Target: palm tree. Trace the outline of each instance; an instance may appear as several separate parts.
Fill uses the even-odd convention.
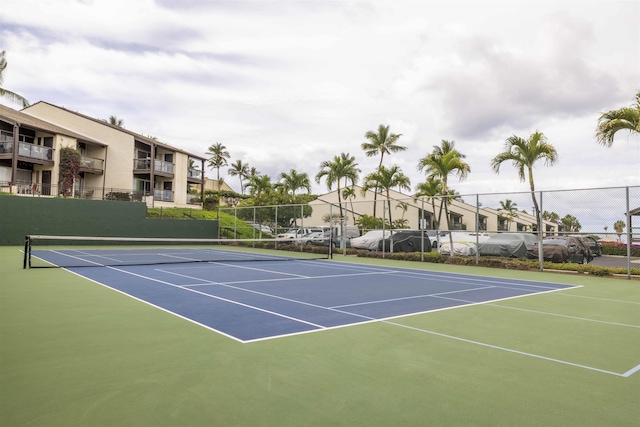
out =
[[[513,222],[514,218],[518,217],[517,212],[517,204],[512,201],[513,200],[507,199],[504,201],[500,201],[501,210],[506,211],[507,223],[507,230],[510,230],[510,224]]]
[[[640,90],[635,96],[635,105],[605,112],[599,117],[596,132],[596,139],[598,143],[607,147],[611,147],[613,143],[615,134],[619,131],[623,130],[627,130],[631,133],[640,134]]]
[[[343,216],[341,201],[341,180],[344,180],[345,187],[349,185],[355,185],[358,179],[360,171],[357,167],[354,156],[351,156],[347,153],[342,153],[338,156],[334,156],[333,161],[323,161],[320,166],[321,170],[316,176],[315,179],[317,183],[321,182],[322,178],[325,178],[328,190],[331,191],[334,184],[337,184],[339,210],[341,219]]]
[[[380,165],[377,170],[366,176],[362,188],[362,193],[372,189],[379,189],[384,190],[386,197],[389,216],[389,223],[392,223],[391,210],[391,203],[390,190],[395,187],[397,187],[401,190],[403,189],[410,190],[410,180],[407,176],[403,174],[401,169],[398,165],[394,165],[389,168]]]
[[[242,162],[242,160],[238,160],[231,164],[229,169],[228,174],[232,176],[238,176],[240,181],[241,189],[241,194],[244,194],[244,187],[243,183],[245,179],[249,177],[249,168],[248,164]]]
[[[23,109],[30,105],[29,101],[25,98],[17,94],[2,87],[4,78],[4,72],[7,67],[7,61],[5,57],[6,53],[3,49],[0,53],[0,97],[5,98],[11,102],[22,104]]]
[[[613,225],[613,227],[615,232],[618,236],[618,242],[621,242],[621,236],[626,225],[624,221],[620,220],[617,220]]]
[[[433,152],[418,161],[418,170],[425,170],[428,176],[440,180],[441,190],[441,194],[445,196],[442,200],[440,206],[437,222],[439,227],[441,221],[443,206],[445,211],[447,223],[447,229],[451,229],[449,214],[448,210],[449,190],[447,186],[448,182],[448,176],[452,173],[461,180],[465,180],[471,170],[469,165],[463,160],[466,156],[457,150],[453,141],[442,140],[440,146],[433,146]]]
[[[546,166],[552,166],[557,161],[558,157],[556,149],[549,143],[542,132],[536,131],[526,140],[515,135],[506,139],[504,147],[505,151],[493,158],[491,162],[491,167],[498,175],[501,164],[506,161],[510,161],[517,170],[521,182],[528,178],[532,200],[534,205],[536,219],[538,224],[540,224],[541,219],[539,206],[535,194],[535,189],[533,173],[534,164],[539,160],[544,160]]]
[[[406,150],[407,147],[396,144],[397,141],[403,134],[394,134],[389,132],[389,126],[384,126],[380,124],[377,133],[370,131],[366,132],[365,137],[370,141],[362,143],[361,147],[369,158],[380,154],[380,161],[378,167],[382,166],[384,155],[386,153],[393,153]],[[374,193],[374,199],[373,216],[376,217],[376,210],[377,188]]]
[[[353,199],[356,198],[356,194],[355,190],[353,186],[351,186],[343,189],[342,193],[342,197],[346,200],[349,200],[353,219],[354,225],[356,225],[355,211],[353,205]]]
[[[262,206],[262,196],[272,191],[273,187],[271,180],[267,175],[262,176],[257,174],[249,176],[246,188],[248,188],[252,197],[254,197],[254,206]]]
[[[111,115],[107,121],[107,122],[111,125],[119,127],[123,127],[124,123],[122,119],[118,119],[116,116],[112,115],[112,117]]]
[[[579,232],[581,228],[581,225],[579,221],[575,216],[568,214],[566,215],[561,220],[561,222],[563,231],[568,232]]]
[[[435,214],[436,210],[435,205],[435,201],[437,197],[442,195],[442,182],[438,179],[433,176],[429,176],[426,181],[421,183],[416,186],[416,192],[414,196],[416,200],[422,197],[426,197],[428,202],[430,200],[432,207],[432,220],[429,228],[439,229],[439,224],[435,220]]]
[[[220,188],[220,168],[226,165],[230,155],[225,146],[218,142],[214,143],[207,150],[207,152],[210,156],[208,163],[209,167],[216,168],[217,170],[217,188],[219,192]]]
[[[280,179],[284,193],[291,193],[291,200],[294,205],[296,202],[296,190],[303,189],[310,193],[311,189],[309,178],[307,173],[297,173],[297,171],[291,168],[289,174],[285,173],[280,173]]]

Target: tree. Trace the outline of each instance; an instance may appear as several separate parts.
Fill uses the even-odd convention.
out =
[[[280,173],[280,182],[282,186],[284,192],[291,195],[291,202],[296,205],[296,190],[306,190],[308,194],[311,192],[311,188],[309,178],[307,173],[299,173],[295,170],[291,169],[289,173]]]
[[[581,225],[577,218],[572,215],[568,214],[566,215],[561,220],[562,227],[562,231],[567,232],[579,232],[581,228]]]
[[[297,203],[296,196],[296,190],[306,190],[307,194],[311,193],[311,188],[309,178],[306,173],[299,173],[292,168],[289,173],[281,173],[279,185],[282,191],[290,198],[290,202],[295,205]],[[294,227],[297,227],[297,214],[293,216],[293,223]]]
[[[542,215],[542,219],[546,221],[549,221],[557,224],[558,223],[560,218],[558,214],[554,212],[543,211]]]
[[[448,182],[448,175],[453,174],[461,180],[466,179],[471,170],[469,165],[463,160],[466,156],[464,155],[455,148],[455,141],[442,140],[440,146],[433,146],[433,152],[418,161],[418,170],[423,171],[424,169],[429,177],[440,181],[442,195],[448,196],[443,198],[441,202],[437,221],[438,225],[441,223],[441,216],[444,207],[447,223],[447,229],[451,229],[450,219],[448,210],[449,190],[447,186]]]
[[[356,224],[355,211],[353,205],[353,199],[356,198],[356,194],[355,190],[353,186],[351,186],[343,189],[342,193],[342,197],[350,202],[351,209],[354,225]]]
[[[604,113],[599,117],[596,132],[596,142],[607,147],[611,147],[614,141],[614,137],[617,132],[623,130],[627,130],[631,134],[640,134],[640,90],[635,96],[635,104],[629,107],[624,107],[617,110],[611,110]]]
[[[428,228],[439,229],[439,223],[435,219],[435,214],[436,210],[435,205],[435,201],[437,197],[443,195],[442,188],[442,182],[438,179],[433,176],[429,176],[426,181],[421,183],[416,186],[416,192],[414,196],[416,200],[422,197],[426,197],[428,202],[430,202],[432,207],[432,218],[431,223]]]
[[[80,177],[81,155],[79,151],[73,148],[67,147],[63,147],[60,151],[60,165],[59,170],[60,192],[64,197],[72,196],[75,180]]]
[[[208,160],[208,166],[217,169],[217,182],[218,190],[220,190],[220,168],[226,165],[230,155],[225,146],[218,142],[214,143],[207,150],[207,152],[210,156]]]
[[[507,230],[510,230],[510,224],[513,222],[514,218],[518,217],[517,212],[517,204],[512,202],[509,198],[504,201],[500,201],[501,209],[506,212],[507,224]]]
[[[115,126],[120,127],[124,127],[124,123],[122,119],[118,119],[116,116],[112,115],[113,116],[110,116],[108,120],[106,120],[109,124]]]
[[[250,192],[250,194],[255,200],[254,206],[262,206],[262,200],[263,196],[271,192],[273,188],[270,177],[266,175],[263,176],[259,175],[253,175],[249,177],[246,187]]]
[[[344,180],[345,187],[349,185],[355,185],[358,179],[360,171],[357,167],[354,156],[351,156],[347,153],[342,153],[338,156],[334,156],[333,161],[323,161],[320,166],[321,170],[315,177],[316,182],[319,184],[324,177],[328,189],[330,192],[334,184],[337,184],[339,210],[341,219],[343,216],[341,200],[341,180]]]
[[[618,236],[618,242],[621,242],[621,236],[626,225],[624,221],[620,220],[617,220],[613,225],[613,227],[615,232]]]
[[[386,153],[393,153],[406,150],[407,147],[396,144],[397,141],[403,134],[394,134],[389,132],[389,126],[384,126],[380,124],[377,133],[370,131],[366,132],[365,137],[370,141],[362,143],[361,147],[369,158],[380,154],[380,161],[378,167],[382,166],[384,155]],[[376,212],[377,189],[374,193],[374,202],[373,215],[375,218]]]
[[[362,188],[363,195],[367,191],[373,189],[379,189],[384,190],[386,197],[389,216],[389,222],[393,223],[392,218],[390,190],[395,187],[399,187],[399,189],[410,189],[410,180],[407,176],[403,174],[401,168],[396,165],[387,168],[381,165],[375,172],[373,172],[366,176]]]
[[[527,140],[514,135],[505,140],[504,151],[492,159],[491,166],[495,173],[498,174],[501,164],[506,161],[511,161],[513,165],[517,170],[521,182],[523,182],[528,178],[532,200],[534,205],[536,219],[538,224],[540,224],[541,218],[539,206],[535,194],[535,189],[533,173],[534,164],[539,160],[544,160],[546,166],[552,166],[558,160],[558,155],[556,150],[553,145],[549,144],[545,136],[540,132],[536,131]]]
[[[228,173],[230,175],[239,177],[241,188],[241,194],[244,194],[244,181],[249,175],[249,168],[248,164],[242,162],[242,160],[238,160],[231,164]]]
[[[30,105],[29,101],[25,98],[13,92],[3,88],[4,72],[7,67],[7,61],[5,57],[6,53],[3,49],[0,53],[0,96],[14,103],[22,104],[22,107],[25,108]]]

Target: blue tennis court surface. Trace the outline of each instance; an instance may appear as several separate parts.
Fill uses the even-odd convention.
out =
[[[328,260],[258,261],[147,265],[132,265],[96,267],[72,267],[67,269],[79,275],[239,341],[248,342],[289,335],[310,332],[444,309],[565,289],[573,286],[496,278],[336,262]],[[47,260],[47,252],[41,252],[38,257]],[[52,253],[51,258],[60,256]]]

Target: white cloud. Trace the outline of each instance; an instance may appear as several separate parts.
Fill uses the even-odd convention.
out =
[[[461,193],[500,191],[525,191],[529,189],[506,164],[497,176],[489,167],[490,159],[502,150],[504,139],[513,134],[525,137],[537,130],[544,132],[561,155],[557,166],[536,168],[537,187],[544,189],[640,184],[640,141],[620,137],[609,150],[595,144],[593,134],[599,112],[630,104],[640,85],[640,41],[636,35],[640,20],[640,6],[617,1],[561,2],[315,1],[218,2],[214,1],[61,1],[24,0],[4,3],[0,17],[0,39],[9,59],[4,85],[34,101],[43,100],[103,119],[114,114],[125,121],[125,127],[202,155],[214,141],[227,145],[233,160],[239,158],[273,177],[292,168],[315,177],[320,163],[343,151],[355,155],[364,176],[377,165],[377,160],[366,157],[360,148],[365,132],[384,124],[403,136],[399,141],[410,149],[388,157],[388,164],[397,163],[412,180],[412,188],[425,177],[416,170],[417,161],[443,139],[455,140],[458,148],[466,154],[472,171],[467,181],[450,183]],[[314,185],[314,192],[325,192],[324,184]]]

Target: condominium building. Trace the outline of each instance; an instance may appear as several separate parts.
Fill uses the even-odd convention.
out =
[[[154,138],[142,135],[97,119],[44,102],[39,102],[20,111],[0,105],[0,187],[5,191],[36,196],[56,196],[61,195],[83,198],[139,201],[155,207],[197,206],[201,204],[200,193],[204,187],[205,179],[204,174],[205,158],[158,141]],[[72,189],[64,189],[59,186],[60,166],[60,150],[66,147],[74,148],[81,153],[80,177],[76,180]]]

